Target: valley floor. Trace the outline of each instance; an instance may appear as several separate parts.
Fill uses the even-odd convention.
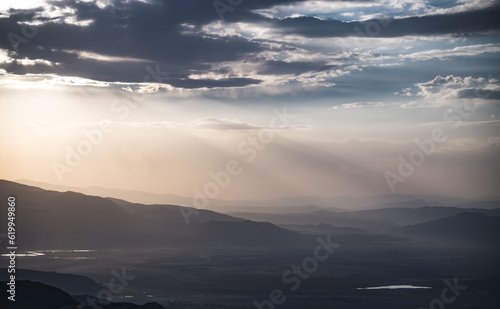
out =
[[[203,308],[258,308],[253,302],[262,304],[261,308],[270,309],[270,293],[277,288],[283,292],[280,300],[286,299],[274,308],[305,309],[353,308],[427,308],[433,300],[437,309],[443,290],[448,287],[444,280],[466,287],[458,290],[457,295],[444,293],[452,300],[452,308],[498,308],[500,298],[496,292],[500,286],[500,250],[488,248],[475,249],[453,248],[443,248],[439,246],[416,246],[405,244],[350,245],[343,242],[327,260],[318,262],[317,270],[300,274],[288,273],[286,282],[282,281],[283,274],[313,255],[313,249],[287,250],[267,250],[196,248],[92,251],[88,252],[55,252],[40,256],[22,258],[19,263],[24,268],[47,271],[82,274],[104,284],[112,277],[111,270],[125,269],[127,275],[134,277],[120,293],[113,294],[114,301],[129,301],[140,303],[156,301],[170,308],[194,309]],[[358,288],[388,285],[410,285],[432,287],[429,289],[358,290]]]

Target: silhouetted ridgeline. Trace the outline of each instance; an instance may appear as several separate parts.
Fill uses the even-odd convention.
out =
[[[88,296],[79,297],[75,297],[57,288],[38,282],[24,280],[16,282],[16,301],[14,302],[7,299],[7,293],[5,288],[3,292],[0,301],[0,307],[4,309],[74,309],[91,308],[88,306],[81,305]],[[104,309],[168,309],[157,303],[150,303],[142,305],[138,305],[130,303],[115,303],[112,302],[104,304],[99,303],[99,306]],[[1,286],[7,286],[5,282],[0,282]]]
[[[270,246],[297,245],[298,234],[270,224],[250,223],[245,220],[207,210],[198,210],[198,214],[190,216],[188,224],[180,209],[185,207],[170,205],[146,205],[130,203],[125,201],[85,195],[80,193],[48,191],[0,179],[0,192],[3,197],[12,194],[17,195],[17,237],[24,250],[51,249],[73,249],[180,246]],[[215,227],[230,221],[234,224],[221,226],[226,232],[217,231]],[[5,233],[7,224],[1,224],[0,231]],[[7,203],[3,203],[0,207],[5,210]],[[231,238],[224,237],[225,234],[230,234]]]

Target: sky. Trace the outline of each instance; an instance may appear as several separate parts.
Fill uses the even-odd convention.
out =
[[[26,179],[70,186],[100,186],[188,196],[201,195],[221,199],[270,199],[293,196],[359,196],[393,194],[443,195],[476,199],[500,194],[500,1],[480,0],[376,0],[372,1],[150,0],[42,0],[10,1],[0,2],[0,179]]]

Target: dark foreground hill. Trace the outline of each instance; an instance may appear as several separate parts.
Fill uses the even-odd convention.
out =
[[[9,300],[7,289],[2,292],[2,297],[0,300],[0,308],[7,309],[71,309],[92,308],[92,306],[86,306],[84,301],[93,298],[81,297],[77,297],[84,300],[80,300],[57,288],[38,282],[24,280],[16,281],[16,291],[15,302]],[[143,305],[138,305],[130,303],[116,303],[103,301],[98,303],[94,302],[94,307],[105,309],[167,309],[157,303],[150,303]],[[2,281],[0,284],[6,288],[7,282]]]
[[[54,272],[50,272],[31,270],[21,269],[17,268],[16,271],[16,280],[26,280],[43,283],[60,289],[72,295],[88,295],[97,296],[98,293],[103,287],[95,281],[86,276],[71,274],[66,274]],[[5,268],[0,268],[0,281],[8,281],[9,274]]]

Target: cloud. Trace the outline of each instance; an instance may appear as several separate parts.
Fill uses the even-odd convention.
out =
[[[465,56],[476,56],[485,53],[500,53],[500,44],[492,44],[480,44],[456,47],[451,49],[447,49],[441,50],[437,49],[429,50],[401,56],[403,58],[422,61],[422,60],[439,59],[443,60],[448,59],[452,57]]]
[[[203,130],[232,131],[252,131],[266,129],[277,130],[281,131],[286,130],[310,130],[313,128],[307,125],[284,125],[271,127],[269,126],[261,126],[253,124],[242,122],[238,120],[234,119],[230,119],[213,117],[203,118],[197,119],[189,124],[189,126],[194,128]]]
[[[313,128],[308,125],[296,125],[264,126],[243,122],[237,119],[232,119],[213,117],[197,118],[190,122],[183,123],[170,121],[157,121],[145,122],[123,121],[113,121],[105,120],[109,125],[149,129],[185,129],[222,131],[237,132],[245,132],[256,131],[264,129],[270,129],[274,131],[310,130]],[[102,122],[61,122],[49,121],[38,119],[33,119],[25,122],[26,126],[37,128],[47,128],[63,130],[76,127],[94,127],[99,126]]]
[[[385,103],[381,102],[357,102],[353,103],[348,103],[335,106],[330,109],[336,110],[337,109],[353,109],[357,108],[370,107],[370,108],[375,107],[381,107],[385,106]]]
[[[445,76],[438,75],[433,79],[429,81],[415,84],[415,88],[407,88],[397,93],[407,96],[419,96],[424,98],[428,101],[441,102],[447,102],[459,99],[493,100],[500,100],[500,82],[490,76],[488,78],[467,76],[469,77],[463,77],[451,75]]]
[[[69,50],[63,50],[62,52],[74,54],[78,55],[79,60],[80,59],[90,59],[98,61],[111,62],[125,62],[123,63],[130,62],[151,62],[148,60],[129,57],[124,57],[105,55],[100,54],[92,52],[85,51]]]
[[[480,97],[481,99],[488,100],[500,100],[500,89],[498,90],[490,90],[474,88],[471,88],[467,89],[460,89],[456,95],[457,98],[462,99],[472,99]]]
[[[451,126],[455,127],[474,126],[500,126],[500,120],[484,120],[480,121],[454,121],[442,122],[444,121],[438,122],[430,122],[424,123],[421,125],[426,126],[434,126],[438,127]]]
[[[496,1],[495,5],[487,8],[442,14],[408,17],[378,19],[374,16],[369,19],[363,21],[345,22],[333,19],[329,19],[325,20],[311,16],[292,18],[286,18],[281,20],[269,19],[272,24],[275,31],[284,35],[294,34],[306,37],[348,37],[352,36],[367,37],[390,37],[413,36],[431,36],[449,34],[466,34],[475,33],[494,32],[498,33],[500,29],[500,22],[496,17],[500,12],[500,7]]]
[[[12,48],[8,33],[22,33],[22,28],[18,22],[24,18],[28,20],[45,20],[45,24],[38,28],[37,34],[29,40],[30,44],[20,44],[16,58],[43,59],[53,62],[62,62],[60,70],[51,70],[47,68],[41,68],[30,73],[48,73],[79,77],[106,82],[142,82],[145,66],[144,62],[151,62],[159,65],[170,73],[171,77],[167,83],[177,87],[195,88],[206,87],[237,87],[260,82],[250,78],[228,78],[224,80],[189,80],[188,75],[194,72],[204,72],[211,67],[212,63],[235,60],[262,50],[260,45],[241,38],[208,38],[181,34],[178,25],[184,21],[181,17],[192,11],[190,6],[173,3],[168,4],[157,1],[151,4],[134,1],[115,6],[110,5],[100,8],[96,3],[84,2],[61,1],[53,4],[62,9],[71,8],[76,20],[92,18],[94,22],[83,27],[63,22],[55,22],[45,17],[40,17],[28,12],[18,11],[7,18],[0,18],[0,48]],[[9,73],[26,73],[17,67],[7,67]],[[208,7],[212,9],[211,4],[199,2],[201,8]]]
[[[81,1],[64,0],[43,2],[43,6],[21,9],[13,9],[0,16],[0,48],[9,52],[7,61],[0,62],[0,68],[19,79],[28,78],[28,74],[48,77],[46,82],[59,85],[117,88],[142,93],[168,92],[169,95],[237,98],[255,96],[293,96],[299,93],[334,93],[349,96],[357,81],[352,80],[350,85],[342,81],[354,72],[366,71],[373,67],[405,66],[410,61],[446,60],[452,57],[476,57],[499,52],[500,46],[490,37],[500,31],[500,23],[496,17],[500,11],[496,2],[479,0],[455,2],[444,8],[433,1],[311,1],[280,0],[271,2],[262,0],[245,1],[224,15],[224,20],[220,20],[212,2],[200,0],[187,1]],[[448,41],[453,36],[465,40],[475,35],[491,42],[462,46],[450,46]],[[36,34],[27,38],[14,50],[9,34],[13,33],[22,37],[28,28]],[[419,51],[410,54],[402,47],[409,42]],[[161,68],[162,77],[152,74],[148,68]],[[389,19],[380,21],[376,11],[385,12]],[[367,30],[378,30],[367,36]],[[427,45],[415,43],[429,40]]]
[[[329,19],[334,19],[339,16],[352,17],[357,17],[357,19],[353,18],[350,20],[367,20],[378,16],[382,16],[398,18],[413,17],[419,17],[433,15],[453,14],[483,9],[495,6],[496,0],[467,0],[452,2],[451,1],[444,7],[442,1],[430,0],[383,0],[361,1],[339,1],[317,0],[299,1],[294,3],[284,4],[276,4],[269,8],[254,10],[257,13],[269,18],[283,19],[295,15],[311,16],[312,15],[324,20]]]
[[[261,129],[258,126],[236,120],[237,119],[230,120],[230,119],[212,117],[197,119],[188,125],[198,129],[205,129],[221,131],[243,131],[254,130]]]

